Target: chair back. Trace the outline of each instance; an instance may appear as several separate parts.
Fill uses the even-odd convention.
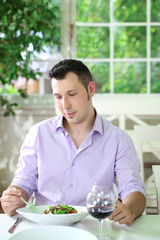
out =
[[[136,144],[137,150],[141,164],[142,168],[141,175],[143,180],[146,181],[144,171],[144,162],[143,153],[146,152],[152,152],[157,158],[160,161],[160,151],[159,153],[160,147],[160,125],[154,126],[147,126],[135,125],[134,128],[135,136],[136,140]],[[159,165],[160,163],[159,161]]]
[[[152,165],[152,167],[154,179],[156,189],[157,201],[158,210],[158,214],[160,214],[160,165]]]
[[[149,126],[151,125],[145,126],[139,125],[135,125],[134,127],[135,139],[135,143],[138,155],[139,155],[140,162],[142,167],[141,170],[141,176],[144,181],[146,185],[146,213],[150,214],[154,214],[158,212],[157,196],[157,192],[155,186],[153,173],[151,168],[147,173],[144,168],[144,153],[148,153],[150,154],[146,157],[151,156],[151,152],[154,156],[149,160],[149,164],[153,165],[154,164],[160,164],[160,125],[154,126]],[[156,155],[156,160],[155,158]]]

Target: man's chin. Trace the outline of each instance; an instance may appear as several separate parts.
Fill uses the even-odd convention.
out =
[[[76,118],[72,117],[73,118],[69,117],[65,117],[66,121],[70,124],[78,124],[79,122]]]

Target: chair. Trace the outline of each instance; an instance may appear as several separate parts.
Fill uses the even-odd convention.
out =
[[[153,174],[151,174],[148,178],[145,174],[144,161],[144,153],[151,153],[155,156],[156,156],[156,163],[153,164],[160,164],[160,151],[159,153],[160,147],[160,125],[154,126],[149,126],[151,125],[145,126],[139,125],[135,125],[134,128],[136,143],[136,147],[137,151],[141,164],[142,168],[141,175],[142,178],[146,184],[146,212],[149,213],[157,213],[157,198],[156,191]],[[150,163],[154,163],[152,159],[150,159]]]
[[[154,178],[155,185],[157,197],[158,214],[160,214],[160,165],[152,165],[153,174]]]

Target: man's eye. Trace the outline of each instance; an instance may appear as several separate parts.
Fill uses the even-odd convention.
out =
[[[56,99],[59,100],[61,99],[61,96],[56,96]]]
[[[75,93],[71,94],[68,96],[73,96],[77,94]]]

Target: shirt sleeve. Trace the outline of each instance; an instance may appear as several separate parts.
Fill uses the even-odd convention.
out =
[[[14,177],[12,182],[11,185],[16,185],[20,187],[26,192],[30,199],[31,195],[32,197],[33,191],[36,191],[37,187],[37,179],[38,175],[37,164],[37,129],[36,127],[32,127],[29,132],[26,138],[25,139],[24,143],[23,143],[20,151],[20,155],[17,167],[17,170]]]
[[[145,195],[145,184],[142,180],[140,175],[141,167],[139,159],[133,143],[129,135],[122,131],[121,132],[118,144],[116,158],[115,168],[115,172],[118,184],[119,194],[119,196],[122,200],[122,202],[129,193],[137,191],[140,192]]]

